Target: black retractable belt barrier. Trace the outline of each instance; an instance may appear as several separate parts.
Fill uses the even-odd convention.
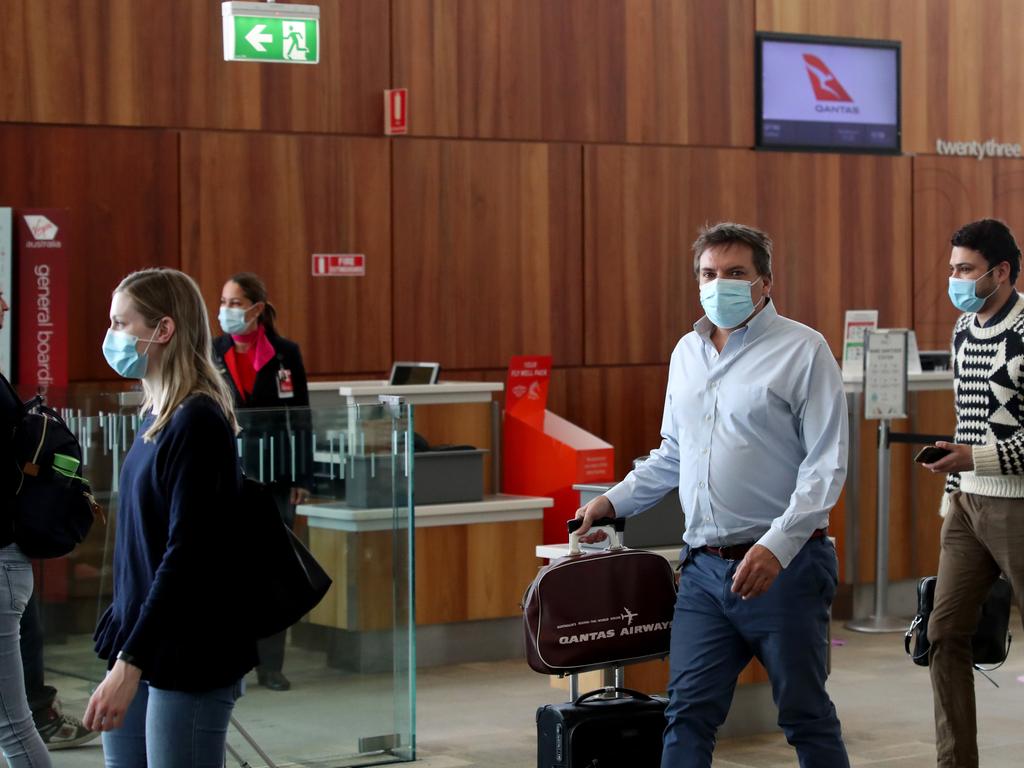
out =
[[[891,444],[932,444],[939,441],[953,441],[949,436],[914,433],[895,433],[890,431],[888,419],[879,421],[878,442],[878,494],[876,539],[877,543],[874,613],[870,618],[850,621],[845,625],[851,630],[869,633],[886,633],[905,632],[910,619],[888,616],[889,507],[891,463]]]

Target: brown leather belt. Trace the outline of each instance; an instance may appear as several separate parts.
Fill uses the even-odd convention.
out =
[[[726,546],[725,547],[705,546],[695,549],[694,552],[710,554],[725,560],[741,560],[747,553],[757,542]],[[827,535],[827,529],[818,529],[813,532],[809,538],[812,540],[822,538]]]

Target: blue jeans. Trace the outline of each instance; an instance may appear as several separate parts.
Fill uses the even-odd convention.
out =
[[[809,541],[763,595],[744,601],[731,591],[732,577],[739,563],[700,552],[687,558],[681,574],[671,638],[668,722],[664,741],[662,768],[704,768],[711,765],[717,730],[726,718],[739,674],[755,655],[768,671],[780,724],[790,744],[795,747],[801,768],[849,768],[849,764],[835,708],[825,690],[829,609],[837,584],[837,560],[834,547],[825,537]]]
[[[233,686],[195,693],[158,689],[140,681],[138,690],[125,715],[123,727],[101,734],[106,768],[223,768],[225,761],[225,747],[227,730],[234,705],[241,692],[241,681]]]
[[[12,768],[49,768],[51,764],[48,753],[36,729],[27,700],[20,647],[20,624],[22,615],[33,590],[33,576],[30,561],[15,544],[0,548],[0,568],[4,572],[0,579],[0,749]]]

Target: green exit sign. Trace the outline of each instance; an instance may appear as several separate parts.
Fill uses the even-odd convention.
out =
[[[319,6],[231,1],[222,3],[224,57],[225,61],[260,61],[290,63],[315,64],[319,62],[319,19],[320,11]]]

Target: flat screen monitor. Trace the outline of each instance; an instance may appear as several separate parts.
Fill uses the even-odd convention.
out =
[[[394,385],[410,385],[433,384],[437,383],[440,370],[440,364],[435,362],[394,362],[390,373],[389,384]]]
[[[756,144],[761,149],[862,152],[898,154],[901,149],[900,42],[893,41],[800,36],[764,33],[756,37]]]

